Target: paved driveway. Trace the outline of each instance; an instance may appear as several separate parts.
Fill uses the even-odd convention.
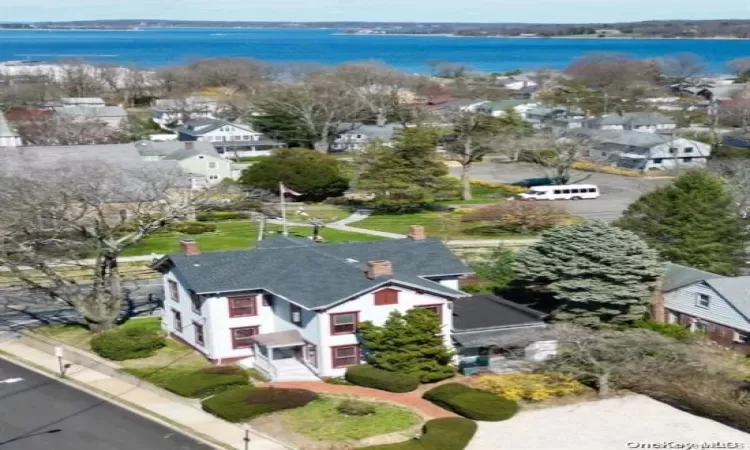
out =
[[[197,442],[186,436],[65,384],[0,359],[0,449],[5,450],[146,450],[208,450],[214,448]]]
[[[561,407],[522,412],[508,421],[500,422],[480,422],[478,431],[466,450],[620,450],[645,448],[682,449],[721,448],[750,449],[750,435],[713,421],[695,416],[644,396],[633,395],[627,397],[610,399]],[[701,447],[702,443],[718,443],[740,445],[719,447]],[[674,445],[679,443],[698,445],[694,447]],[[655,444],[673,443],[668,446],[655,446]]]
[[[591,219],[614,220],[618,218],[627,207],[631,203],[645,193],[657,187],[667,184],[669,180],[645,180],[640,178],[626,177],[598,173],[576,172],[573,178],[574,182],[581,179],[586,178],[583,182],[598,185],[601,191],[601,198],[593,200],[571,201],[559,201],[559,205],[564,205],[570,214]],[[495,182],[512,183],[524,179],[544,176],[540,169],[530,164],[514,164],[492,163],[488,162],[474,166],[471,171],[471,177]],[[460,174],[460,169],[451,169],[451,173],[456,175]]]

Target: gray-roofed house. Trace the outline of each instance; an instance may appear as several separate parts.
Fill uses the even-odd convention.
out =
[[[636,131],[602,130],[579,129],[573,132],[590,140],[590,146],[588,158],[594,161],[613,164],[621,167],[642,170],[662,170],[705,166],[711,153],[712,148],[709,144],[668,134],[648,133]]]
[[[61,98],[59,102],[61,106],[72,107],[102,107],[107,106],[105,102],[102,98],[98,97],[71,97],[67,98]]]
[[[526,118],[526,112],[539,106],[538,102],[520,99],[508,99],[504,100],[490,101],[478,107],[477,112],[491,115],[494,117],[500,117],[504,115],[507,110],[512,109],[522,116],[521,117]]]
[[[651,132],[652,133],[677,129],[677,123],[671,118],[659,112],[632,112],[634,113],[614,114],[610,114],[595,118],[584,120],[584,127],[597,130],[607,130]]]
[[[338,136],[335,140],[331,148],[331,152],[352,152],[361,150],[370,143],[377,141],[387,143],[391,141],[396,134],[403,126],[399,124],[366,125],[361,123],[341,123],[338,128]]]
[[[357,334],[358,324],[365,320],[381,326],[393,311],[405,311],[414,307],[433,310],[441,322],[446,345],[453,348],[454,305],[470,295],[459,290],[459,278],[472,272],[442,242],[425,236],[423,227],[411,226],[408,238],[343,244],[318,244],[309,239],[280,237],[262,241],[252,250],[214,252],[202,253],[194,241],[188,240],[180,243],[183,252],[167,255],[154,265],[164,276],[165,300],[163,326],[174,336],[194,347],[214,363],[235,362],[260,370],[273,380],[300,380],[342,376],[346,368],[363,362],[365,351]]]
[[[667,323],[680,324],[697,331],[704,331],[710,339],[722,345],[750,355],[750,276],[728,277],[676,264],[670,264],[663,281],[660,294],[656,296],[654,304],[654,317]]]
[[[237,159],[248,157],[269,155],[274,148],[285,147],[284,143],[271,139],[253,129],[252,125],[215,119],[202,118],[185,121],[182,126],[177,129],[179,141],[203,141],[210,142],[221,156],[228,159]]]
[[[59,116],[67,118],[77,122],[84,122],[93,121],[101,123],[112,128],[119,128],[125,125],[128,119],[126,110],[120,106],[64,106],[53,108],[54,113]]]
[[[0,147],[19,147],[23,145],[22,140],[19,134],[11,127],[9,123],[6,119],[2,111],[0,111]]]

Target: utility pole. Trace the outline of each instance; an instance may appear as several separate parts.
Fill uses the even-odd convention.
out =
[[[282,214],[283,230],[283,236],[288,236],[287,216],[286,212],[285,203],[285,188],[283,183],[279,183],[279,188],[281,207]]]
[[[249,450],[250,439],[249,434],[249,428],[250,427],[246,426],[244,432],[245,430],[244,440],[243,438],[244,444],[244,450]]]
[[[259,241],[263,240],[265,229],[266,220],[266,216],[264,215],[260,218],[259,223],[259,232],[257,240]]]

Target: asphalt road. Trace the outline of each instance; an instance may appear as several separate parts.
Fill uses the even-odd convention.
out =
[[[207,450],[212,448],[152,421],[55,380],[0,359],[0,449],[5,450]]]
[[[569,214],[590,219],[597,219],[610,221],[619,218],[624,210],[634,201],[646,192],[667,184],[670,180],[648,180],[640,178],[628,177],[597,173],[581,172],[575,171],[572,182],[585,179],[582,183],[595,184],[600,188],[601,194],[600,198],[592,200],[570,201],[559,201],[554,203],[564,206]],[[494,182],[511,183],[527,178],[544,177],[544,173],[538,168],[529,164],[492,163],[488,162],[473,167],[470,173],[471,177]],[[460,169],[451,169],[452,173],[459,174]]]
[[[78,313],[66,304],[51,298],[47,295],[38,291],[19,288],[12,289],[0,289],[0,331],[7,330],[13,330],[46,323],[64,323],[79,318]],[[123,284],[129,300],[123,304],[123,312],[132,316],[151,314],[159,307],[163,296],[163,288],[161,279],[150,280],[128,281]]]

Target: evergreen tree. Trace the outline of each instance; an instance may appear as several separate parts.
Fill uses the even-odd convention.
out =
[[[434,382],[454,376],[454,369],[451,363],[453,354],[446,348],[439,319],[433,311],[420,308],[412,308],[404,314],[397,311],[393,311],[383,326],[376,326],[369,322],[361,322],[359,332],[366,350],[368,362],[374,367],[388,371],[408,373],[418,375],[422,382]]]
[[[556,320],[569,320],[581,325],[596,326],[603,324],[625,324],[643,318],[648,311],[652,294],[663,268],[656,251],[650,248],[635,234],[600,221],[591,221],[560,228],[544,233],[540,241],[517,255],[515,267],[518,279],[529,286],[551,292],[560,304],[554,314]]]
[[[501,245],[494,249],[489,259],[485,261],[471,265],[477,276],[489,282],[493,290],[499,290],[508,288],[516,280],[516,275],[514,265],[516,254],[510,249]]]
[[[728,275],[736,274],[745,260],[747,233],[736,203],[721,178],[705,170],[692,170],[677,178],[671,185],[660,188],[644,195],[627,209],[617,225],[624,229],[632,231],[641,237],[666,260],[712,272]]]
[[[337,159],[314,150],[282,148],[274,151],[272,155],[257,162],[243,171],[239,181],[242,185],[262,188],[278,193],[279,183],[284,183],[284,185],[302,194],[301,199],[306,200],[320,201],[330,197],[340,196],[348,187],[348,181],[342,171]]]
[[[393,145],[377,145],[369,147],[355,156],[355,164],[359,173],[352,182],[355,188],[374,195],[371,206],[381,209],[394,210],[419,207],[439,199],[455,198],[458,194],[458,182],[453,178],[448,176],[448,169],[436,153],[438,134],[434,129],[407,128],[400,131],[394,139]]]

